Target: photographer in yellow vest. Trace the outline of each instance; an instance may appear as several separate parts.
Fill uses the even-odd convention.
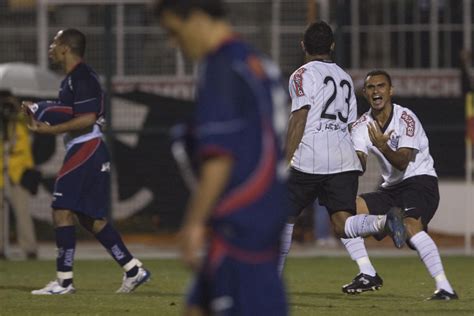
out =
[[[0,91],[0,107],[1,123],[0,152],[0,165],[2,169],[0,181],[0,259],[6,259],[5,248],[8,241],[7,236],[9,224],[8,218],[5,213],[10,209],[14,211],[16,223],[17,240],[27,259],[36,259],[37,255],[37,243],[34,226],[29,207],[31,194],[36,194],[40,178],[40,173],[34,169],[34,163],[32,153],[30,135],[26,123],[26,118],[20,110],[20,101],[8,91]]]

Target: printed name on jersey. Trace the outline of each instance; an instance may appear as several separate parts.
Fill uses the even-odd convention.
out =
[[[293,79],[295,90],[297,96],[303,96],[305,95],[303,87],[303,74],[306,70],[306,68],[302,67],[295,72]]]
[[[405,111],[403,111],[401,116],[402,120],[406,123],[407,126],[406,131],[406,135],[410,137],[413,137],[415,132],[415,122],[413,118]]]

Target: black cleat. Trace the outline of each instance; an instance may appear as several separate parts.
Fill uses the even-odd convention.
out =
[[[342,292],[349,294],[359,294],[363,292],[379,290],[383,285],[383,280],[377,273],[374,277],[366,274],[360,273],[352,280],[352,282],[343,286],[342,287]]]
[[[459,299],[455,291],[453,294],[452,294],[443,289],[438,289],[440,290],[436,290],[433,295],[429,298],[426,300],[455,300]]]
[[[392,239],[394,243],[397,248],[402,248],[405,243],[407,234],[406,233],[406,229],[404,225],[403,218],[403,213],[401,209],[397,207],[393,207],[387,212],[386,216],[385,231]]]

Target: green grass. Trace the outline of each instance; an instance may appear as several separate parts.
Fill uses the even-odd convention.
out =
[[[372,260],[385,282],[384,286],[379,292],[367,293],[356,296],[348,296],[340,293],[340,286],[350,281],[357,272],[356,267],[349,258],[289,258],[285,275],[289,295],[291,315],[383,315],[474,315],[474,258],[462,257],[447,257],[443,259],[447,275],[461,298],[459,301],[443,302],[427,302],[423,300],[434,291],[434,283],[418,258],[376,258]],[[29,294],[32,289],[40,288],[54,277],[54,261],[0,261],[0,315],[169,315],[180,315],[183,307],[182,300],[190,275],[177,260],[144,260],[145,265],[153,272],[153,280],[130,295],[118,295],[113,292],[121,285],[121,271],[111,260],[91,261],[77,260],[75,267],[75,286],[78,291],[75,295],[55,296],[33,296]]]

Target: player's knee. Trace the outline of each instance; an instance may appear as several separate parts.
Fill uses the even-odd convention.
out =
[[[357,195],[356,202],[356,208],[357,214],[365,214],[369,213],[368,207],[366,202],[362,197],[358,196]]]
[[[345,236],[345,231],[343,226],[341,227],[338,226],[337,228],[334,228],[334,233],[337,239],[338,238],[347,238],[346,234]]]
[[[58,227],[71,226],[75,224],[74,218],[74,214],[72,211],[60,209],[54,209],[53,212],[53,220],[55,227]]]
[[[336,237],[339,238],[345,238],[345,221],[337,219],[331,221],[333,230]]]
[[[423,230],[423,225],[421,219],[421,218],[406,217],[404,220],[404,221],[408,236],[410,238],[418,233]]]
[[[97,234],[107,225],[107,221],[105,220],[99,219],[95,219],[93,222],[92,228],[92,232],[95,234]]]
[[[184,316],[203,316],[208,315],[201,307],[193,306],[187,306],[184,311]]]

